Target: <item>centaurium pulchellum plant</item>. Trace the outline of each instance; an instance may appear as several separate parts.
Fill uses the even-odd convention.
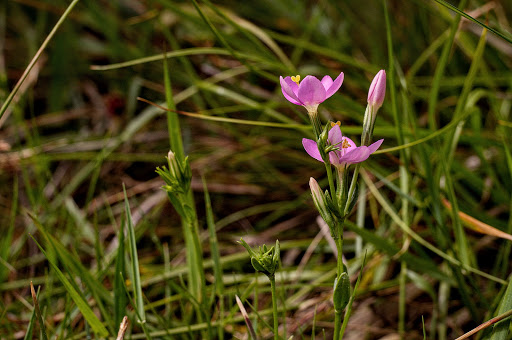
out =
[[[162,187],[168,194],[169,199],[180,216],[185,219],[188,220],[195,218],[190,210],[186,205],[187,200],[183,198],[188,192],[190,187],[192,175],[188,159],[188,157],[181,161],[177,158],[174,152],[169,151],[167,158],[168,166],[157,167],[156,171],[164,181],[165,185]]]
[[[368,95],[368,104],[365,112],[363,124],[363,132],[361,136],[361,146],[358,147],[354,141],[342,135],[340,123],[327,123],[322,130],[317,111],[318,105],[334,94],[341,86],[343,79],[343,72],[333,81],[329,76],[325,76],[321,81],[312,76],[308,76],[301,82],[299,76],[280,78],[282,92],[286,99],[294,104],[304,106],[307,110],[312,123],[315,140],[304,138],[302,142],[305,150],[313,158],[325,164],[329,182],[329,190],[323,191],[315,179],[311,177],[309,183],[315,207],[330,229],[331,235],[336,242],[338,252],[337,267],[337,275],[334,282],[333,293],[333,303],[335,311],[335,329],[334,340],[342,338],[342,327],[341,323],[343,310],[347,307],[350,299],[350,282],[346,267],[342,262],[343,232],[345,220],[352,210],[358,197],[357,182],[360,165],[365,160],[381,146],[383,139],[370,144],[372,139],[376,115],[384,100],[386,85],[386,72],[382,69],[372,81]],[[348,168],[355,163],[355,168],[350,181]],[[345,317],[344,324],[349,320]],[[333,166],[335,171],[333,175]]]
[[[205,297],[205,282],[202,252],[199,236],[199,230],[198,221],[190,189],[192,174],[189,162],[188,157],[180,160],[174,152],[169,151],[167,158],[168,166],[157,167],[156,171],[164,181],[165,185],[161,188],[167,192],[169,200],[182,219],[184,227],[184,237],[189,247],[187,247],[187,258],[190,262],[189,272],[190,281],[190,285],[193,289],[196,299],[200,302],[207,301],[202,297]]]
[[[264,273],[269,278],[271,285],[272,300],[273,308],[274,330],[274,339],[279,339],[278,332],[277,298],[276,294],[275,273],[279,267],[280,257],[280,247],[279,242],[277,239],[275,245],[269,248],[265,245],[259,247],[257,251],[254,250],[242,239],[238,242],[247,249],[253,266],[255,270]]]

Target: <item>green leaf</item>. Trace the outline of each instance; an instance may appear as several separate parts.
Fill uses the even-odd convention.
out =
[[[483,27],[512,44],[512,38],[506,36],[502,33],[492,28],[476,19],[462,11],[458,8],[443,0],[433,0],[448,8],[469,20]]]
[[[123,189],[125,204],[125,211],[127,224],[128,228],[128,232],[130,248],[130,252],[132,269],[132,282],[135,298],[135,302],[136,306],[134,306],[137,310],[141,323],[145,323],[145,313],[142,292],[138,259],[136,244],[136,240],[132,217],[127,197],[126,190],[123,183]]]
[[[333,300],[334,306],[336,311],[341,312],[347,305],[349,301],[351,296],[350,291],[350,279],[347,272],[343,272],[340,277],[335,279],[333,296]]]
[[[220,253],[217,239],[214,219],[210,196],[205,178],[202,177],[205,202],[206,216],[206,220],[208,228],[209,234],[210,245],[213,263],[214,274],[215,280],[215,286],[216,294],[222,296],[224,291],[224,287],[222,275],[223,271],[221,261]]]
[[[35,307],[32,311],[31,317],[29,323],[27,327],[27,330],[25,334],[24,340],[32,340],[33,338],[33,329],[35,322],[36,315],[36,311]]]
[[[104,287],[82,264],[76,257],[75,255],[66,250],[66,249],[61,243],[45,230],[41,223],[35,223],[38,229],[51,246],[54,253],[61,262],[66,270],[75,277],[79,277],[81,280],[90,291],[94,298],[101,312],[101,314],[109,326],[111,332],[114,332],[113,323],[109,313],[104,306],[103,301],[111,302],[111,295]],[[70,283],[74,285],[75,290],[80,292],[80,288],[72,281]]]
[[[105,327],[97,317],[89,306],[88,302],[81,296],[66,277],[61,271],[56,263],[51,258],[47,256],[46,252],[40,244],[31,236],[34,241],[45,256],[59,279],[70,296],[77,306],[80,311],[95,333],[100,336],[105,337],[109,335],[109,333]],[[33,215],[28,215],[33,219],[34,223],[41,225]]]
[[[124,225],[125,221],[121,222],[121,227],[118,234],[118,241],[119,243],[117,251],[115,271],[114,280],[114,321],[115,325],[119,325],[122,320],[124,315],[126,315],[127,299],[125,291],[124,286],[123,278],[126,277],[125,266],[125,246],[124,229]]]
[[[508,339],[508,337],[511,321],[512,320],[508,319],[498,323],[493,326],[492,334],[490,340],[504,340]],[[508,311],[512,310],[512,279],[509,279],[509,283],[503,297],[496,315],[500,315]]]

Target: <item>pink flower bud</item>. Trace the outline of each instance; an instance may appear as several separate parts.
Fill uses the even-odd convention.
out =
[[[373,106],[374,110],[378,110],[381,107],[384,100],[386,89],[386,75],[385,70],[380,70],[374,78],[371,84],[368,95],[368,104]]]

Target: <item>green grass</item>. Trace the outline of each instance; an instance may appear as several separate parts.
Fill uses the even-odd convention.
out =
[[[358,279],[345,338],[376,339],[395,333],[407,339],[454,339],[511,309],[511,242],[468,229],[465,214],[512,235],[512,157],[510,152],[512,95],[511,28],[512,5],[507,2],[419,0],[319,1],[172,1],[168,0],[88,1],[14,0],[0,3],[0,273],[0,338],[115,338],[123,315],[129,318],[126,339],[226,339],[247,337],[249,332],[234,297],[240,297],[258,339],[272,338],[272,303],[268,281],[253,270],[245,249],[236,243],[242,236],[252,246],[280,242],[282,264],[275,277],[281,339],[333,338],[332,283],[336,274],[336,259],[325,235],[321,234],[307,183],[313,176],[325,190],[328,184],[323,165],[307,156],[300,141],[313,135],[305,109],[285,101],[279,85],[279,75],[336,75],[343,70],[346,79],[340,90],[319,107],[321,120],[341,121],[342,132],[357,141],[361,132],[368,88],[375,73],[385,68],[388,75],[387,97],[375,123],[374,140],[386,138],[382,148],[363,164],[359,178],[361,196],[347,223],[343,249],[353,288]],[[180,159],[189,156],[193,178],[190,193],[183,194],[183,209],[196,218],[182,220],[169,201],[155,168],[165,165],[170,145]],[[509,338],[510,318],[480,330],[474,338],[496,340]],[[140,101],[139,97],[179,111],[169,113]],[[30,281],[35,285],[39,313],[30,294]]]

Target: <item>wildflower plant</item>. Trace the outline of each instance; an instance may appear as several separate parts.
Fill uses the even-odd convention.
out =
[[[344,76],[342,72],[334,81],[329,76],[325,76],[321,81],[312,76],[306,76],[301,83],[300,76],[280,78],[281,87],[283,94],[287,100],[294,104],[303,106],[307,109],[313,128],[315,140],[304,138],[302,142],[305,151],[313,158],[324,163],[329,183],[329,189],[324,191],[315,179],[311,177],[309,183],[314,204],[320,215],[329,227],[331,235],[335,241],[338,253],[337,262],[337,273],[333,287],[333,303],[335,311],[335,328],[334,339],[340,339],[343,335],[342,320],[345,326],[348,318],[342,319],[343,310],[349,305],[350,295],[350,282],[346,267],[342,259],[344,222],[351,212],[358,197],[358,175],[361,164],[383,144],[383,138],[371,144],[376,115],[384,100],[386,87],[386,72],[382,70],[374,77],[369,90],[366,109],[363,122],[363,131],[361,137],[361,145],[357,146],[353,140],[343,135],[340,122],[322,125],[317,110],[319,105],[331,96],[341,87]],[[351,180],[349,169],[354,164]]]
[[[174,151],[169,151],[167,158],[168,166],[156,167],[157,174],[164,180],[165,184],[162,189],[166,191],[170,202],[181,217],[183,225],[185,239],[190,246],[186,248],[189,261],[191,289],[198,301],[203,302],[205,294],[205,287],[204,270],[202,262],[202,255],[199,237],[199,232],[198,219],[190,189],[192,174],[188,158],[180,159]]]
[[[258,251],[253,250],[242,238],[239,242],[248,251],[252,264],[255,270],[263,273],[270,279],[271,286],[274,326],[274,339],[279,339],[278,332],[277,302],[276,290],[275,275],[279,265],[280,259],[280,248],[279,241],[276,240],[275,246],[268,248],[265,244],[259,247]]]

